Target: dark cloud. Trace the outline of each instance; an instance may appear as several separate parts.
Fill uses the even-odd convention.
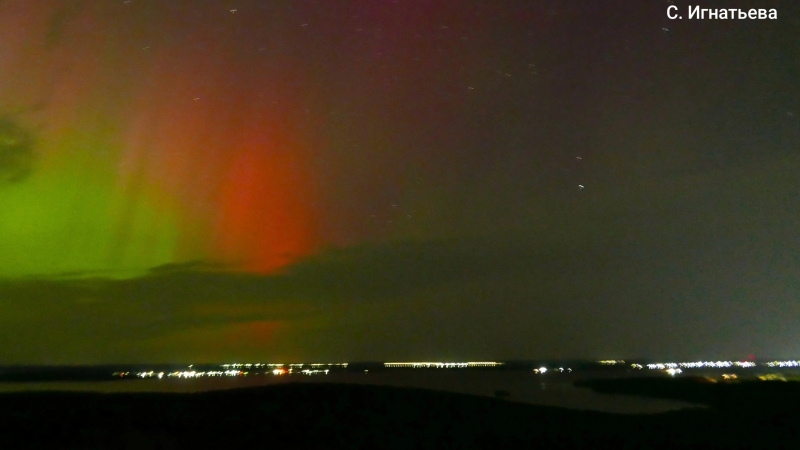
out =
[[[327,250],[287,268],[283,273],[266,276],[241,274],[203,263],[159,267],[140,278],[121,280],[91,278],[32,279],[3,282],[0,286],[0,339],[17,344],[3,347],[4,357],[11,360],[58,351],[74,358],[96,352],[98,358],[152,358],[165,342],[171,342],[171,356],[211,358],[201,350],[220,334],[279,325],[280,332],[271,338],[280,351],[261,343],[241,353],[235,341],[224,350],[253,358],[337,359],[434,358],[456,357],[511,358],[550,356],[624,357],[653,354],[678,357],[778,353],[789,357],[797,350],[790,343],[792,324],[800,315],[794,299],[799,278],[791,192],[797,191],[796,158],[771,161],[750,170],[733,169],[668,181],[637,180],[626,189],[595,193],[583,200],[594,206],[577,216],[566,206],[551,205],[537,227],[524,226],[501,234],[435,240],[401,241]],[[646,183],[661,185],[644,189]]]

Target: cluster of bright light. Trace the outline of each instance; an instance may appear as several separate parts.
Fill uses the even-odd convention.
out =
[[[678,368],[670,368],[666,370],[666,371],[669,375],[674,376],[677,374],[683,373],[682,372],[682,370]]]
[[[139,372],[135,375],[140,378],[151,378],[155,376],[160,379],[164,376],[164,372],[159,372],[157,373],[153,371],[148,371],[150,372]]]
[[[179,371],[173,372],[168,374],[168,377],[175,378],[189,378],[212,377],[219,377],[226,376],[230,377],[247,376],[250,372],[244,372],[236,370],[228,370],[224,371],[210,371],[206,372],[198,371]]]
[[[652,363],[647,365],[648,369],[654,370],[658,370],[673,369],[678,367],[678,363]]]
[[[285,364],[249,364],[251,363],[245,364],[234,363],[232,364],[224,364],[220,367],[227,369],[255,368],[270,367],[279,367]]]
[[[736,374],[722,374],[722,378],[726,380],[736,379],[738,378]]]
[[[612,365],[623,364],[626,362],[623,360],[603,360],[601,361],[597,361],[602,365]]]
[[[757,377],[762,381],[787,381],[786,378],[779,374],[766,374],[768,375],[764,375]]]
[[[349,363],[314,363],[310,364],[296,363],[292,364],[274,363],[249,363],[245,364],[235,363],[223,364],[222,367],[227,369],[256,368],[280,368],[286,366],[300,368],[304,366],[319,367],[341,367],[346,368]]]
[[[504,363],[496,362],[455,362],[451,363],[447,362],[388,362],[383,365],[388,368],[457,368],[480,367],[494,367],[502,365]]]
[[[550,369],[545,368],[547,367],[541,367],[537,369],[533,369],[533,372],[537,374],[543,374],[547,373]],[[566,372],[571,373],[573,369],[569,368],[566,368],[560,367],[557,369],[552,369],[554,371],[557,371],[561,373]]]
[[[717,362],[709,361],[705,362],[701,361],[696,362],[664,363],[652,363],[647,365],[648,369],[661,370],[683,368],[729,368],[733,367],[750,368],[757,366],[754,362],[741,361],[715,361]]]
[[[769,362],[768,361],[767,366],[772,367],[789,368],[787,367],[800,367],[800,360],[795,360],[797,361],[788,360],[790,361],[775,361]]]
[[[304,366],[304,364],[225,364],[226,371],[197,371],[193,370],[179,371],[175,371],[170,373],[151,371],[146,371],[138,372],[134,375],[139,378],[155,378],[162,379],[165,375],[169,378],[183,378],[220,377],[235,377],[248,376],[250,371],[235,370],[238,368],[251,368],[256,367],[275,368],[268,372],[264,372],[265,375],[270,372],[275,375],[280,375],[291,374],[294,368],[298,368]],[[330,370],[329,367],[337,366],[346,367],[347,363],[340,363],[338,364],[312,364],[313,369],[307,369],[299,372],[306,375],[328,374]],[[112,376],[126,377],[131,372],[114,372]],[[253,374],[257,375],[260,373],[256,372]]]
[[[643,369],[643,366],[640,364],[633,363],[632,365],[631,363],[631,368],[639,370]]]
[[[330,369],[305,369],[300,371],[301,374],[306,375],[316,375],[323,374],[327,375]],[[287,369],[282,367],[272,370],[272,374],[276,376],[287,375],[287,374],[291,375],[294,369],[292,368]]]

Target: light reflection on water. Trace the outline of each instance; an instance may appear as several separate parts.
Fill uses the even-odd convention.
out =
[[[493,397],[496,391],[503,390],[510,393],[508,400],[531,404],[616,413],[637,414],[657,413],[701,406],[677,401],[622,395],[598,394],[586,388],[577,388],[572,384],[575,380],[602,377],[602,374],[585,374],[581,375],[551,374],[538,375],[523,371],[494,372],[490,371],[417,371],[412,370],[369,373],[332,373],[327,375],[311,376],[296,375],[288,376],[269,376],[261,375],[230,378],[226,377],[189,379],[155,379],[96,382],[0,383],[0,392],[37,391],[41,390],[111,392],[198,392],[289,383],[342,383],[421,388]]]

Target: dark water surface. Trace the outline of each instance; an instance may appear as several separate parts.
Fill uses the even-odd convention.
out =
[[[0,392],[44,391],[140,392],[200,392],[287,383],[340,383],[418,388],[493,397],[496,391],[503,390],[511,393],[507,400],[531,404],[616,413],[637,414],[649,414],[703,406],[684,402],[625,395],[615,395],[595,393],[587,388],[574,387],[573,383],[578,380],[601,378],[609,375],[601,373],[561,374],[557,373],[540,375],[525,371],[422,370],[403,370],[371,373],[331,373],[327,375],[286,375],[282,376],[254,375],[243,377],[224,377],[185,379],[170,378],[120,381],[0,383]]]

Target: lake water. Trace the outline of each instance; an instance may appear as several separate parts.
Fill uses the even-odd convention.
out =
[[[276,376],[262,375],[242,377],[223,377],[188,379],[177,379],[173,378],[99,382],[0,383],[0,392],[41,391],[143,392],[198,392],[289,383],[345,383],[420,388],[493,397],[496,390],[504,390],[511,393],[507,400],[532,404],[615,413],[634,414],[649,414],[703,406],[683,402],[624,395],[599,394],[588,389],[575,387],[572,382],[580,379],[599,378],[603,374],[548,374],[540,375],[525,371],[422,370],[401,370],[370,373],[331,373],[327,375],[292,375]]]

